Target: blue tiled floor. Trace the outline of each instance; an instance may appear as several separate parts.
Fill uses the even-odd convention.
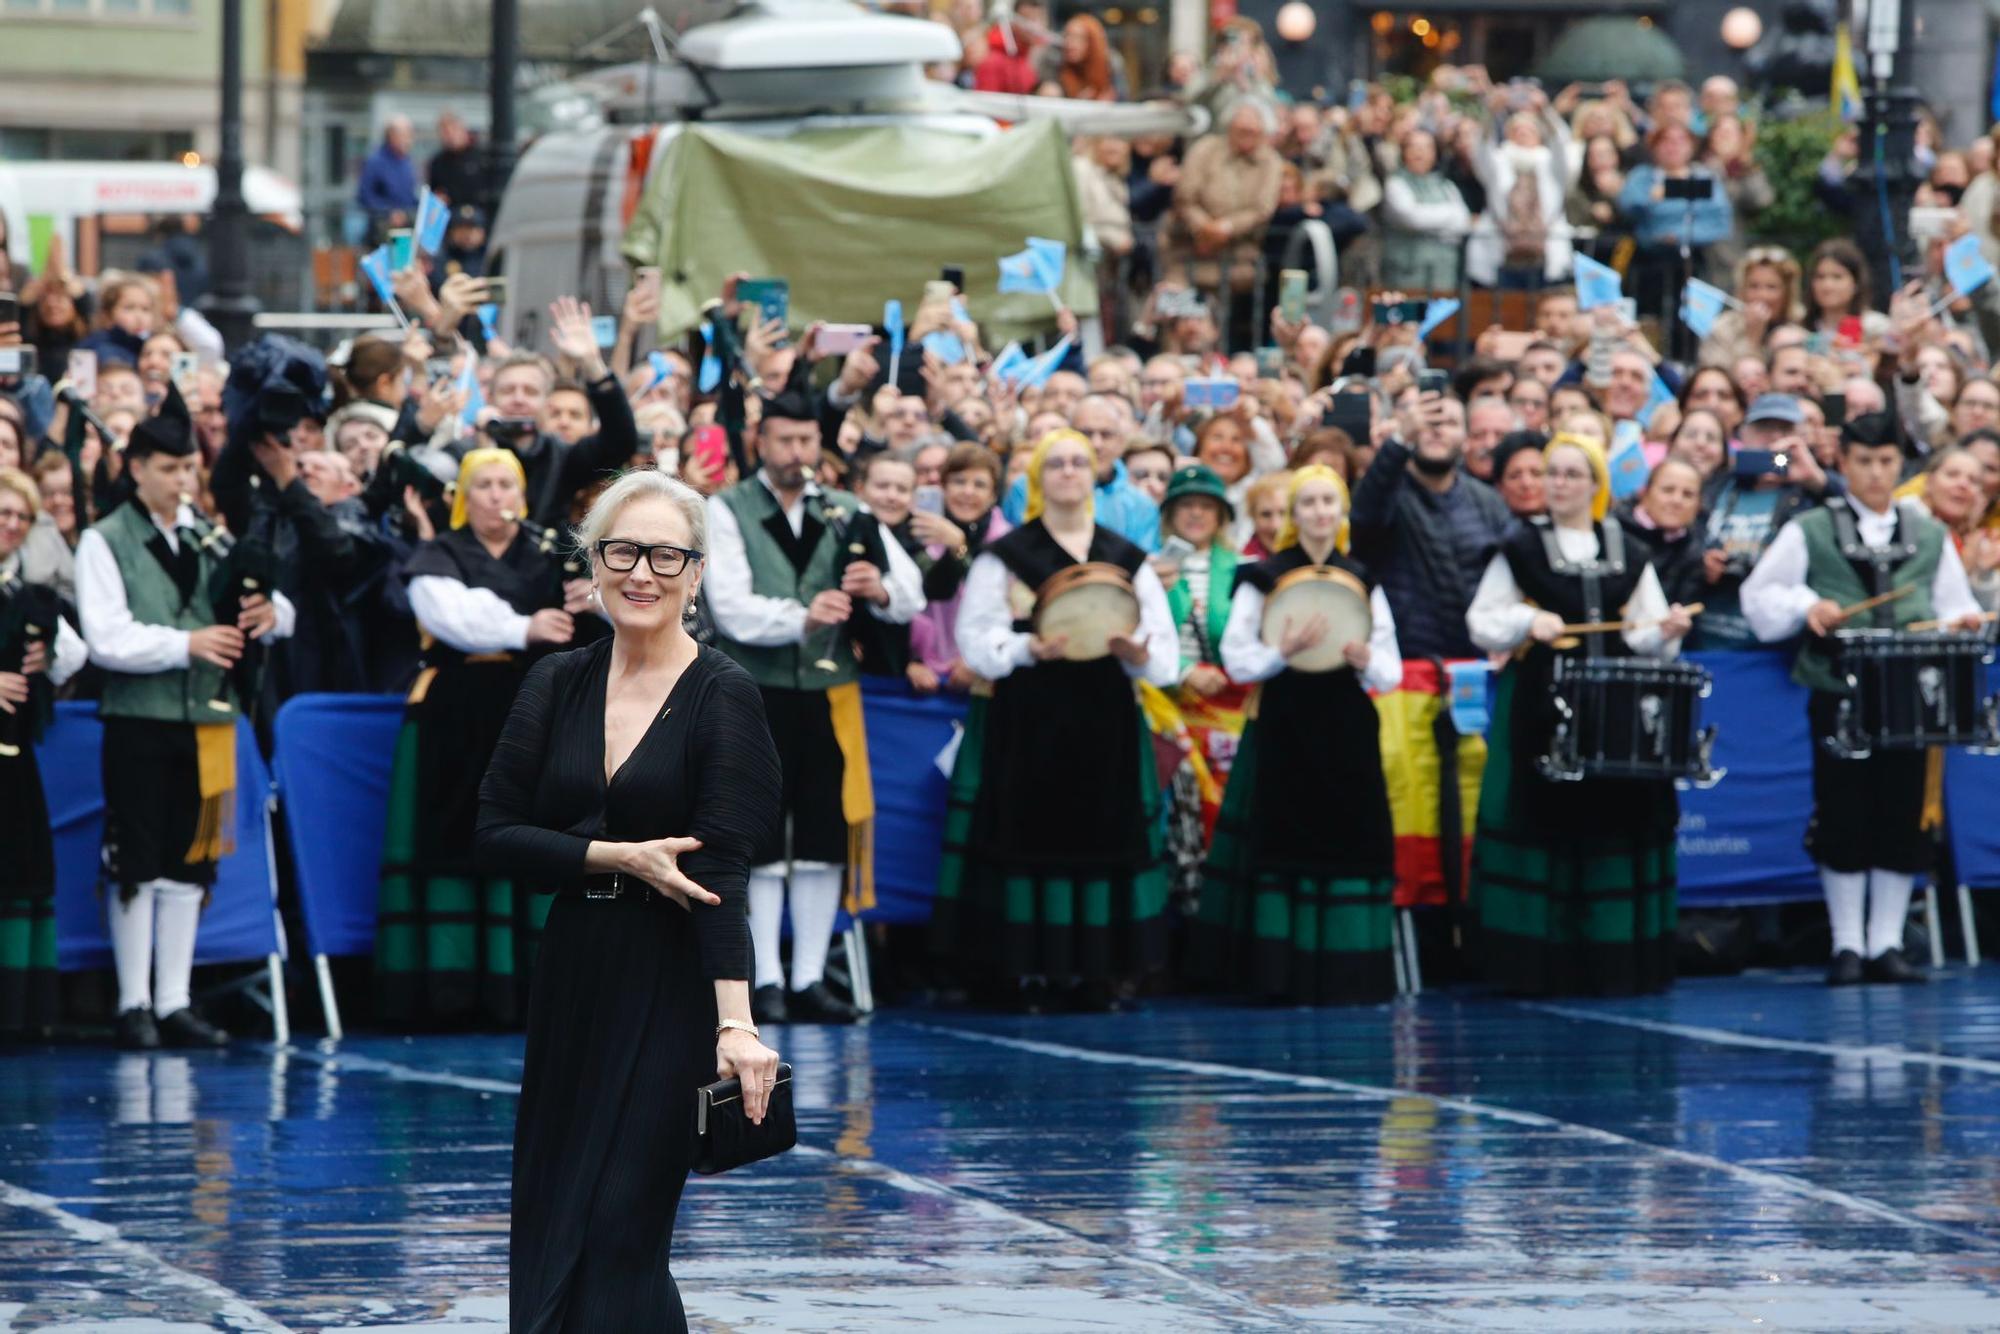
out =
[[[936,1012],[886,1013],[853,1030],[793,1028],[779,1044],[798,1069],[802,1151],[688,1190],[674,1264],[697,1327],[720,1329],[1181,1329],[1377,1325],[1451,1329],[2000,1328],[2000,969],[1951,974],[1929,988],[1828,991],[1803,974],[1689,982],[1664,998],[1541,1006],[1456,994],[1364,1011],[1270,1011],[1169,1003],[1124,1016],[1024,1018]],[[509,1165],[518,1038],[356,1039],[334,1047],[139,1057],[78,1048],[10,1052],[0,1062],[0,1329],[502,1329]]]

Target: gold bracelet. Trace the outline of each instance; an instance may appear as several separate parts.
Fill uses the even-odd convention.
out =
[[[725,1017],[719,1021],[716,1027],[716,1036],[718,1040],[726,1030],[736,1030],[745,1032],[754,1038],[761,1039],[760,1030],[752,1023]]]

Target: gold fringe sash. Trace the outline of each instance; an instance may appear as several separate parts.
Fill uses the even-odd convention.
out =
[[[184,859],[191,864],[215,862],[235,848],[233,795],[236,785],[236,726],[232,722],[195,725],[201,806],[195,835]]]
[[[1942,747],[1933,746],[1926,749],[1924,793],[1920,823],[1920,830],[1929,831],[1941,828],[1944,818],[1943,802],[1944,752]]]
[[[849,914],[858,914],[876,906],[874,871],[874,801],[863,714],[861,686],[856,681],[827,690],[834,735],[843,757],[841,796],[843,815],[849,827],[848,861],[844,905]]]

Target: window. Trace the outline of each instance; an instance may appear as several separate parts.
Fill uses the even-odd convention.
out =
[[[193,0],[0,0],[0,11],[10,16],[42,16],[60,19],[150,19],[176,22],[193,21]]]

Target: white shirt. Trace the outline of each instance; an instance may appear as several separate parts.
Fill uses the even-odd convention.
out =
[[[998,556],[984,552],[975,557],[966,578],[954,636],[968,668],[989,681],[1001,680],[1016,669],[1034,665],[1031,633],[1013,630],[1014,615],[1008,597],[1010,573]],[[1140,606],[1140,624],[1135,636],[1147,649],[1147,658],[1141,666],[1120,661],[1128,676],[1143,679],[1162,689],[1172,689],[1180,679],[1178,634],[1163,585],[1149,563],[1142,564],[1132,580]]]
[[[190,631],[137,620],[131,613],[123,580],[109,545],[94,528],[83,533],[76,552],[78,606],[83,638],[87,644],[90,659],[105,669],[127,674],[149,674],[188,668]],[[259,642],[268,643],[293,634],[297,611],[285,595],[273,589],[269,598],[276,612],[276,627]],[[196,519],[190,506],[180,506],[173,526],[169,527],[149,512],[148,516],[173,552],[179,552],[179,529],[193,529]]]
[[[1261,635],[1266,599],[1263,592],[1246,582],[1235,591],[1221,647],[1222,665],[1232,680],[1244,685],[1267,680],[1283,671],[1287,662],[1276,647],[1264,642]],[[1378,585],[1369,595],[1372,623],[1369,639],[1370,659],[1362,678],[1364,688],[1379,694],[1394,690],[1402,684],[1403,668],[1392,613],[1382,588]]]
[[[408,592],[413,612],[423,629],[448,646],[468,655],[526,650],[530,616],[519,613],[493,590],[473,587],[454,577],[426,574],[409,580]]]
[[[759,595],[752,591],[752,575],[741,529],[727,502],[716,496],[708,504],[708,550],[702,585],[719,631],[727,638],[746,645],[770,646],[801,643],[806,636],[807,605],[794,599]],[[884,531],[888,567],[881,572],[888,605],[867,604],[870,613],[889,624],[907,624],[925,607],[920,570],[890,533]],[[812,482],[787,507],[760,471],[756,479],[778,499],[794,535],[802,533],[806,499],[820,492]]]
[[[1810,563],[1805,538],[1795,521],[1781,529],[1740,588],[1741,610],[1754,633],[1763,642],[1780,642],[1802,632],[1808,612],[1822,597],[1805,583]],[[1980,612],[1954,543],[1946,541],[1930,592],[1934,616],[1945,622]],[[1850,494],[1831,503],[1848,503],[1856,515],[1858,536],[1868,546],[1886,546],[1892,541],[1898,517],[1894,505],[1886,512],[1876,513]]]
[[[1527,639],[1532,622],[1542,609],[1526,602],[1504,554],[1495,554],[1485,572],[1466,615],[1469,637],[1483,651],[1509,654]],[[1640,623],[1620,633],[1633,654],[1670,659],[1678,655],[1681,639],[1664,639],[1657,623],[1668,613],[1669,605],[1654,568],[1647,564],[1629,601],[1622,609],[1606,609],[1608,617]],[[1558,547],[1566,561],[1581,563],[1599,559],[1600,545],[1594,530],[1554,527]]]

